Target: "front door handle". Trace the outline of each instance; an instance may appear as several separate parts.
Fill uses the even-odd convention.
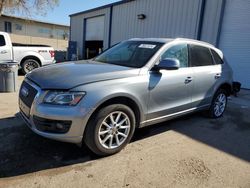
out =
[[[7,50],[2,50],[4,51],[0,51],[0,54],[4,54],[8,53]]]
[[[185,84],[187,84],[191,82],[192,82],[193,78],[192,80],[192,77],[187,77],[185,80]]]
[[[215,79],[218,79],[222,76],[220,75],[222,74],[218,73],[215,75]]]

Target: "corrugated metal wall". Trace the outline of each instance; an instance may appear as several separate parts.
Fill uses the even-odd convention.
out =
[[[126,39],[138,37],[161,37],[168,38],[183,37],[196,39],[200,35],[201,39],[216,45],[218,35],[220,20],[222,5],[222,0],[136,0],[113,6],[112,17],[112,25],[110,33],[111,35],[111,45]],[[109,37],[110,17],[111,7],[105,7],[105,8],[93,11],[88,11],[87,13],[77,14],[71,17],[71,41],[77,41],[80,56],[82,58],[84,42],[83,34],[84,36],[84,19],[96,16],[105,15],[104,49],[108,48],[109,44]],[[138,14],[145,14],[147,17],[143,20],[139,20],[137,17]],[[202,15],[202,4],[205,3],[203,18]],[[199,26],[203,26],[200,29],[201,33],[199,34]]]
[[[234,73],[234,80],[242,82],[242,87],[250,89],[250,20],[249,22],[250,14],[250,0],[227,0],[225,6],[225,12],[222,25],[221,34],[219,42],[219,48],[222,49],[227,60],[233,69]]]
[[[110,8],[104,8],[106,9],[102,9],[95,11],[83,14],[78,15],[71,17],[71,24],[70,22],[71,27],[70,40],[73,41],[77,41],[77,45],[79,57],[81,59],[83,56],[84,37],[84,29],[85,31],[84,24],[84,19],[90,18],[103,15],[105,16],[104,25],[105,26],[104,31],[104,47],[105,49],[108,48],[109,29],[110,13]]]
[[[129,3],[121,4],[113,7],[113,12],[112,31],[111,44],[114,44],[122,40],[123,40],[135,37],[163,37],[167,38],[172,37],[181,37],[196,38],[198,30],[198,25],[199,21],[201,4],[202,0],[137,0]],[[141,20],[137,19],[137,14],[144,14],[147,16],[145,20]]]
[[[223,0],[206,0],[205,5],[204,15],[202,25],[201,40],[212,43],[212,44],[216,45],[217,43],[217,35],[218,35],[221,13],[222,8],[223,4]]]

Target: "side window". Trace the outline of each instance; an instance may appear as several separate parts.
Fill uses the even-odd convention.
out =
[[[5,39],[3,35],[0,35],[0,47],[3,46],[7,45],[6,44]]]
[[[180,44],[182,45],[177,45],[170,48],[165,52],[164,53],[161,57],[161,59],[171,58],[175,58],[179,60],[180,62],[180,67],[188,67],[188,49],[187,44]]]
[[[191,65],[192,67],[201,66],[206,66],[213,65],[213,60],[209,49],[208,48],[196,45],[190,45],[190,59]]]
[[[5,32],[12,33],[12,23],[10,22],[4,22],[5,24]]]
[[[216,64],[223,64],[223,61],[217,53],[218,52],[216,52],[212,49],[211,48],[212,54],[213,56]]]

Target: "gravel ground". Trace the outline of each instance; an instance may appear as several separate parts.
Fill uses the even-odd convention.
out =
[[[24,188],[29,187],[115,187],[113,188],[122,187],[233,187],[250,188],[250,91],[243,90],[237,98],[232,97],[229,101],[228,109],[223,117],[217,120],[211,120],[198,113],[174,120],[138,130],[137,130],[133,140],[123,151],[115,155],[104,158],[98,158],[92,154],[85,148],[80,148],[72,144],[62,143],[46,139],[39,136],[30,131],[28,127],[18,118],[17,93],[0,94],[0,187],[20,187]],[[19,77],[19,83],[24,78]]]

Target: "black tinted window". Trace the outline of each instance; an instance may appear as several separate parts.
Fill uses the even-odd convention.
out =
[[[214,59],[216,64],[223,64],[223,61],[217,53],[216,51],[215,53],[215,51],[211,49]]]
[[[209,49],[208,48],[196,45],[190,45],[190,56],[191,66],[195,67],[196,66],[206,66],[213,65],[213,60]]]
[[[180,67],[188,67],[188,49],[186,44],[180,44],[182,45],[177,45],[170,48],[161,56],[161,59],[171,58],[175,58],[179,60],[180,62]]]
[[[3,35],[0,35],[0,46],[5,46],[6,45],[5,40]]]

